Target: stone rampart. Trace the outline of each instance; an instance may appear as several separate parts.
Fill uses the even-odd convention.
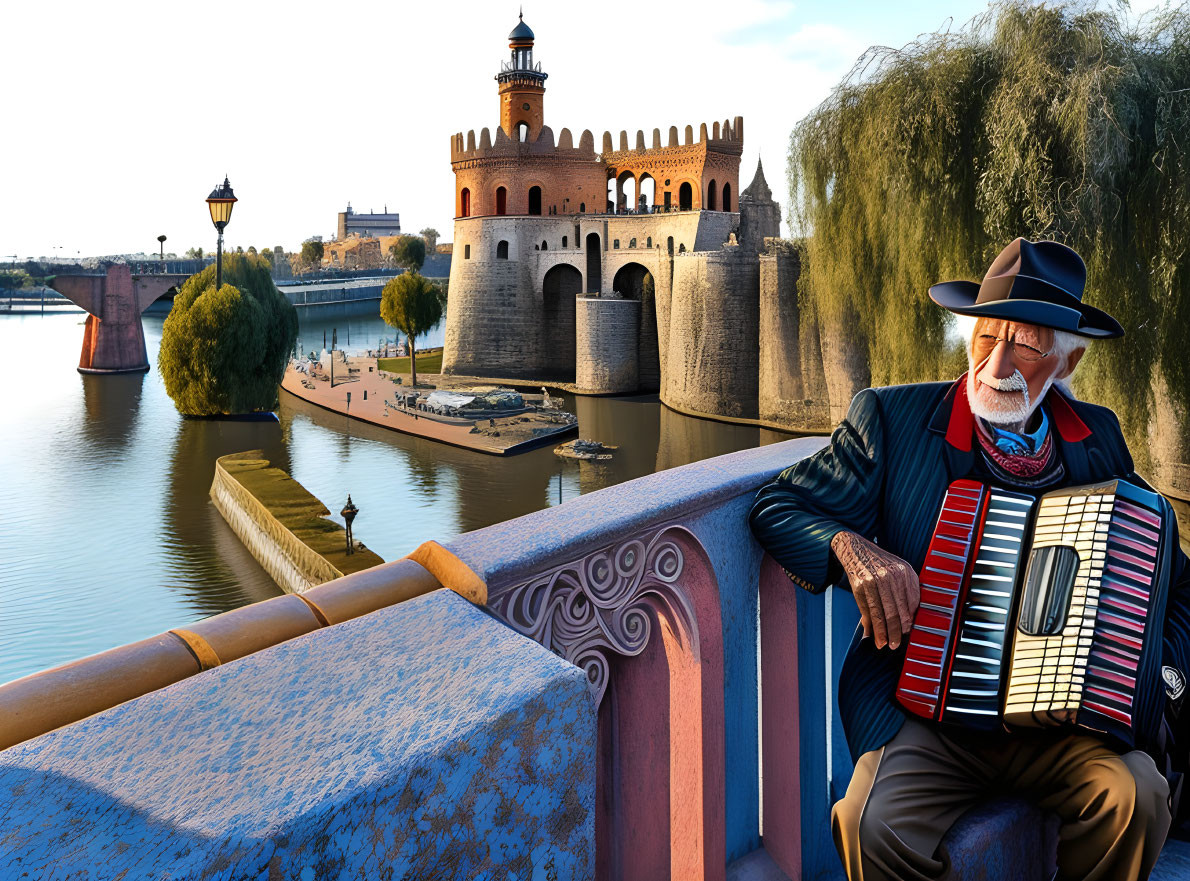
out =
[[[722,212],[675,212],[666,214],[610,216],[512,216],[457,219],[455,223],[443,366],[444,373],[498,377],[573,380],[576,365],[573,360],[562,370],[558,352],[572,353],[575,338],[574,312],[558,308],[555,297],[581,292],[613,292],[618,274],[634,264],[653,276],[655,302],[643,311],[656,329],[645,328],[640,337],[660,353],[645,359],[648,387],[657,388],[665,369],[671,277],[670,238],[676,254],[699,247],[718,248],[738,222],[738,215]],[[566,349],[558,341],[564,338],[571,341]]]
[[[801,266],[798,254],[790,243],[775,243],[774,252],[760,256],[759,379],[759,417],[763,422],[787,426],[791,431],[830,431],[831,424],[817,325],[811,314],[803,314],[796,289]]]
[[[638,332],[641,303],[634,300],[607,298],[580,297],[576,300],[577,314],[577,352],[575,385],[582,391],[602,394],[635,392],[639,386]]]
[[[668,346],[662,400],[688,410],[731,417],[756,418],[758,409],[759,353],[759,269],[756,256],[733,246],[718,251],[677,255],[674,262],[673,294],[668,312]]]

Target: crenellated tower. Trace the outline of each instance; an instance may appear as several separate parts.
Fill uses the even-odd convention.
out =
[[[759,241],[771,232],[776,206],[763,198],[763,174],[748,195],[748,248],[739,245],[744,205],[739,176],[744,134],[742,117],[644,131],[595,134],[545,125],[543,107],[546,75],[533,57],[535,35],[521,17],[509,37],[511,56],[496,76],[500,98],[500,125],[451,135],[450,158],[455,177],[455,223],[442,373],[571,382],[581,389],[601,393],[653,391],[698,409],[731,398],[734,416],[754,416]]]
[[[499,84],[500,112],[500,125],[508,138],[521,141],[536,140],[544,124],[543,103],[547,74],[542,72],[540,62],[534,64],[533,56],[534,32],[524,23],[522,12],[517,25],[509,35],[511,54],[510,61],[502,64],[501,69],[495,78]]]

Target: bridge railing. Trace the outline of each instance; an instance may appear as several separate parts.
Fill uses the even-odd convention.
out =
[[[272,870],[376,874],[386,865],[465,879],[504,865],[515,877],[723,879],[741,860],[768,870],[767,878],[824,878],[838,872],[825,818],[849,771],[829,688],[847,619],[794,587],[752,539],[745,517],[758,487],[790,463],[822,447],[824,438],[805,438],[769,445],[650,475],[454,539],[431,567],[439,584],[466,584],[476,607],[444,590],[347,620],[331,611],[338,598],[408,580],[411,561],[399,561],[323,585],[306,596],[313,615],[281,643],[244,656],[245,636],[267,628],[269,604],[291,618],[299,614],[299,597],[283,597],[250,607],[177,633],[205,671],[0,752],[0,789],[15,806],[0,854],[0,871],[48,864],[68,871],[158,868],[166,847],[180,871],[233,863],[252,875]],[[72,827],[72,847],[62,849],[54,828]],[[57,672],[60,688],[78,680]]]

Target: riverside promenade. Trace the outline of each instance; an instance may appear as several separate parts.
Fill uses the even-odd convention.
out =
[[[336,351],[334,383],[327,368],[308,373],[298,370],[294,362],[287,368],[281,386],[284,391],[331,411],[392,430],[492,455],[507,456],[556,442],[577,430],[577,422],[562,423],[549,411],[537,411],[540,396],[525,395],[527,407],[504,415],[487,412],[478,417],[448,416],[396,405],[407,395],[431,393],[436,388],[420,384],[416,389],[395,383],[391,374],[379,370],[373,358],[342,356]]]

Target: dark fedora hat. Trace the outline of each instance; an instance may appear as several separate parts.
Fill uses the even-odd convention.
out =
[[[1001,251],[979,285],[970,281],[952,281],[935,284],[928,291],[933,302],[957,314],[1002,319],[1042,326],[1092,338],[1122,337],[1124,332],[1119,322],[1106,313],[1082,302],[1086,279],[1086,265],[1073,249],[1053,241],[1032,242],[1019,237]]]

